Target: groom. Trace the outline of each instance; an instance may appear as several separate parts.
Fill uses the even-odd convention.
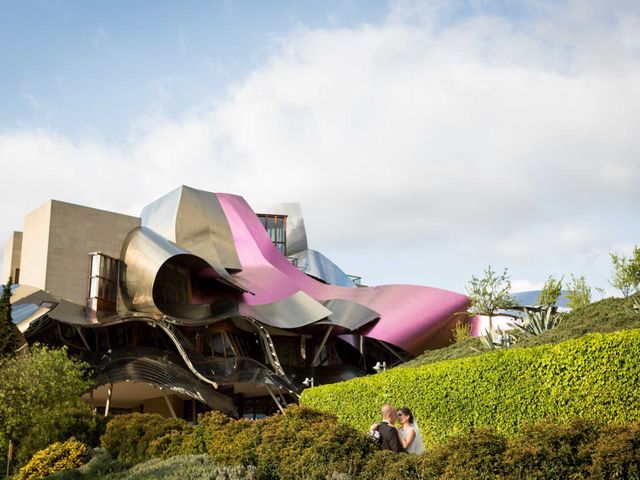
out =
[[[400,442],[397,429],[393,425],[396,420],[396,409],[389,404],[385,404],[381,409],[382,417],[382,422],[379,426],[378,429],[381,439],[380,448],[383,450],[390,450],[394,452],[403,452],[404,450]]]

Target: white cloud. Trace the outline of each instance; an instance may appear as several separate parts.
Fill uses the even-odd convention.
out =
[[[512,289],[510,290],[513,292],[520,292],[535,291],[540,290],[544,287],[544,282],[533,282],[529,280],[525,279],[513,279],[511,282]]]
[[[628,227],[640,202],[640,138],[636,133],[640,120],[640,67],[636,12],[613,11],[605,16],[599,3],[570,2],[561,7],[543,2],[526,17],[515,20],[491,16],[480,10],[465,19],[442,21],[450,2],[396,2],[383,26],[364,25],[351,29],[298,29],[276,43],[269,59],[214,104],[205,103],[177,119],[153,118],[135,120],[129,144],[112,147],[91,140],[76,143],[52,131],[5,131],[0,134],[0,159],[11,182],[0,205],[0,232],[19,228],[24,213],[51,197],[134,213],[144,204],[180,184],[242,194],[255,201],[301,200],[313,246],[341,254],[366,247],[385,268],[357,267],[374,282],[386,281],[394,260],[384,252],[408,250],[424,255],[426,265],[444,256],[459,257],[455,275],[443,271],[442,285],[460,289],[479,264],[512,265],[521,278],[546,278],[548,271],[587,271],[594,277],[608,273],[588,263],[591,250],[606,252],[618,243],[633,243],[640,233],[640,226]],[[419,261],[407,275],[420,282]],[[463,266],[473,256],[475,264]]]

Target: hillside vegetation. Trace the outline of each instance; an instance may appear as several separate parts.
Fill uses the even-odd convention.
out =
[[[640,312],[633,310],[633,297],[627,299],[619,298],[607,298],[565,314],[565,318],[559,326],[540,335],[523,338],[516,343],[512,348],[520,348],[548,344],[553,344],[581,337],[589,333],[607,333],[622,330],[640,328]],[[415,359],[400,366],[399,368],[413,367],[457,358],[461,358],[479,355],[485,353],[479,338],[469,338],[441,349],[428,351]]]
[[[363,431],[379,417],[380,406],[387,403],[398,406],[409,406],[420,423],[427,442],[437,445],[454,435],[468,432],[479,427],[492,426],[500,433],[511,437],[523,424],[546,420],[566,423],[576,418],[589,419],[607,424],[623,424],[640,419],[640,398],[637,394],[637,386],[640,382],[640,330],[636,329],[603,334],[595,333],[556,344],[495,350],[475,357],[456,359],[409,368],[400,368],[335,384],[325,385],[303,391],[301,403],[307,406],[335,413],[342,420]]]

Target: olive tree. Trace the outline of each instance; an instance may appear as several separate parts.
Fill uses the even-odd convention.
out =
[[[635,246],[632,254],[628,257],[624,255],[619,255],[615,253],[610,254],[613,269],[610,284],[615,288],[619,289],[624,297],[627,298],[635,292],[640,291],[640,247]]]
[[[490,265],[484,272],[484,277],[477,277],[473,275],[466,288],[468,293],[471,305],[467,312],[473,315],[486,315],[489,319],[489,329],[493,332],[493,323],[492,319],[497,310],[506,309],[518,305],[517,300],[510,294],[511,286],[510,276],[506,267],[501,275],[495,272]]]
[[[537,304],[543,307],[549,308],[554,307],[557,301],[561,294],[564,277],[556,280],[551,274],[548,279],[545,283],[541,291],[537,300]]]
[[[586,283],[586,279],[584,275],[583,276],[577,277],[571,274],[571,281],[567,286],[567,292],[566,296],[568,300],[568,306],[573,309],[581,308],[591,303],[591,287]]]

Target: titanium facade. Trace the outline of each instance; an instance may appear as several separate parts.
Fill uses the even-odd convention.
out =
[[[392,365],[449,342],[457,313],[468,308],[467,296],[435,288],[405,285],[357,288],[347,275],[321,253],[308,249],[301,209],[298,204],[276,204],[264,207],[260,218],[241,197],[202,191],[182,186],[143,208],[140,219],[52,200],[26,217],[20,260],[21,281],[13,296],[14,318],[27,341],[67,346],[92,364],[96,372],[95,388],[86,399],[102,409],[166,409],[170,414],[191,419],[202,409],[214,408],[236,416],[264,415],[298,398],[304,377],[313,377],[316,385],[366,375],[377,361]]]

